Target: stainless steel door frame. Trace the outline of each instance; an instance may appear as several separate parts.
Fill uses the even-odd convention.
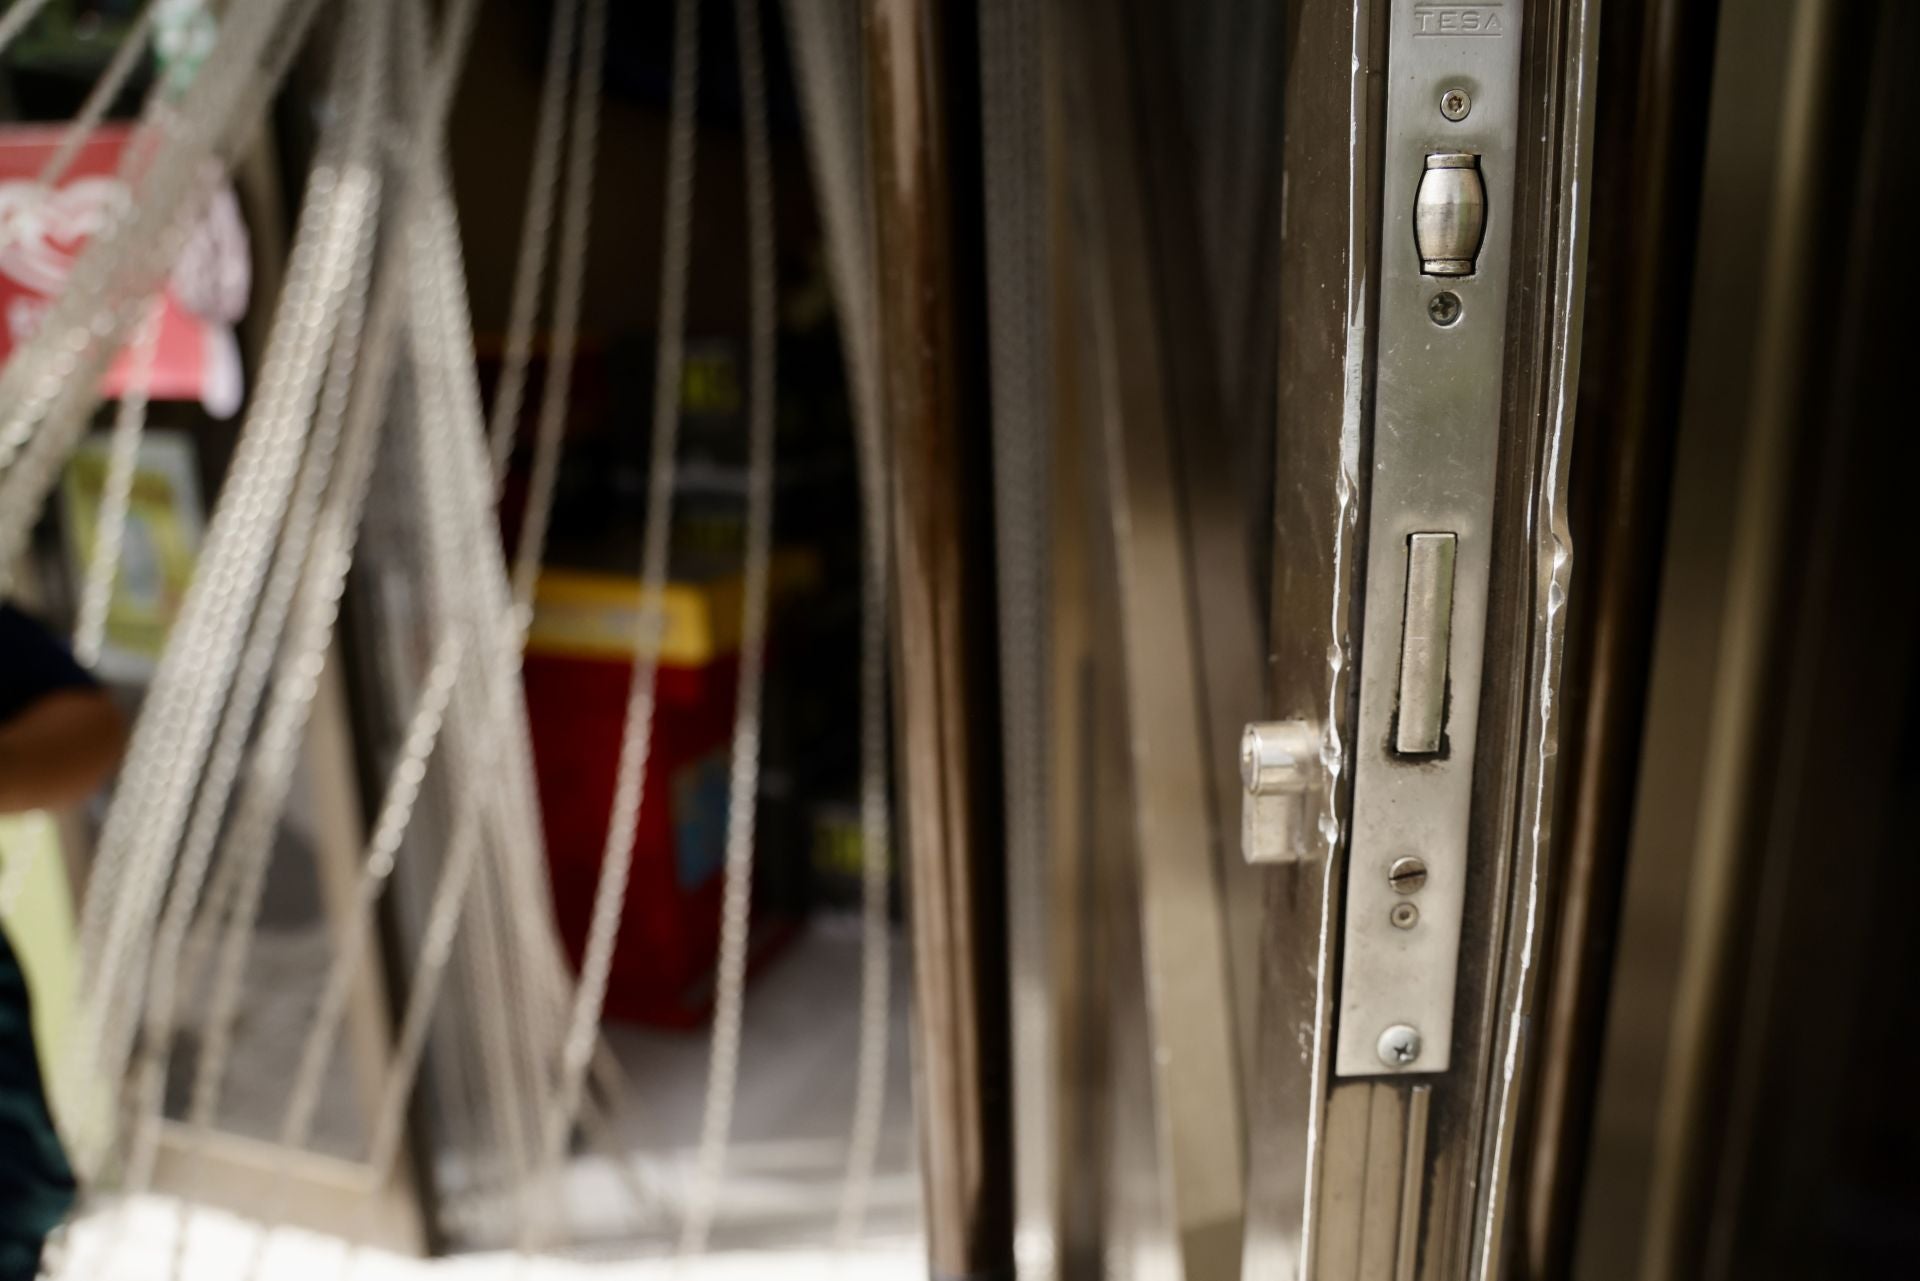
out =
[[[1223,868],[1223,776],[1232,777],[1231,732],[1210,721],[1208,692],[1238,676],[1257,687],[1258,671],[1251,652],[1222,654],[1209,644],[1208,606],[1196,566],[1196,524],[1189,496],[1182,491],[1183,438],[1202,428],[1181,418],[1178,337],[1168,332],[1164,248],[1157,242],[1142,153],[1144,103],[1125,19],[1103,5],[1067,5],[1063,22],[1063,86],[1068,124],[1074,282],[1082,299],[1082,425],[1098,527],[1092,530],[1094,596],[1109,603],[1095,623],[1108,636],[1095,648],[1096,678],[1118,691],[1126,753],[1124,790],[1100,803],[1125,807],[1125,832],[1114,848],[1098,853],[1119,919],[1109,919],[1111,950],[1140,958],[1137,994],[1126,961],[1112,957],[1122,988],[1108,1009],[1115,1037],[1112,1085],[1118,1099],[1144,1101],[1151,1113],[1118,1117],[1111,1222],[1123,1256],[1163,1259],[1169,1275],[1216,1279],[1238,1276],[1244,1209],[1244,1121],[1231,910],[1222,875],[1247,876],[1244,867]],[[1215,558],[1206,567],[1237,589],[1248,580]],[[1236,636],[1246,647],[1252,619],[1242,618]],[[1144,1012],[1144,1024],[1129,1038],[1130,1019]]]
[[[876,265],[874,285],[888,465],[893,577],[894,689],[907,893],[914,961],[913,1060],[929,1259],[933,1275],[944,1279],[1006,1277],[1013,1271],[1014,1173],[1002,811],[991,511],[991,461],[983,396],[985,345],[977,13],[971,5],[912,0],[865,0],[864,29],[871,116]]]
[[[1526,4],[1522,5],[1314,4],[1298,5],[1287,128],[1288,200],[1282,286],[1303,311],[1283,314],[1275,568],[1274,715],[1311,721],[1323,736],[1323,781],[1306,795],[1325,842],[1301,862],[1272,870],[1257,1096],[1271,1099],[1255,1122],[1246,1260],[1248,1275],[1335,1279],[1498,1276],[1507,1239],[1508,1177],[1528,1014],[1535,998],[1534,947],[1551,792],[1561,618],[1571,557],[1564,521],[1565,477],[1584,279],[1584,202],[1597,5],[1586,0]],[[1499,364],[1472,374],[1498,388],[1498,449],[1490,489],[1484,672],[1478,689],[1454,687],[1453,700],[1474,699],[1480,737],[1471,777],[1461,941],[1449,1060],[1443,1073],[1332,1082],[1333,998],[1356,941],[1342,929],[1341,890],[1384,852],[1356,850],[1343,792],[1357,748],[1350,673],[1400,657],[1380,650],[1383,630],[1353,617],[1360,591],[1378,620],[1382,565],[1396,581],[1404,572],[1400,547],[1358,547],[1359,514],[1381,494],[1375,401],[1378,254],[1400,252],[1411,210],[1378,201],[1387,98],[1399,83],[1386,47],[1407,49],[1421,30],[1446,28],[1434,41],[1520,40],[1512,172],[1484,172],[1487,183],[1509,183],[1511,278]],[[1505,20],[1497,36],[1484,23],[1489,13]]]

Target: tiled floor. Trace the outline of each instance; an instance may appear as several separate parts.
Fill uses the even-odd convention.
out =
[[[748,1278],[846,1278],[852,1280],[911,1277],[925,1268],[918,1244],[907,1240],[842,1254],[816,1249],[796,1248],[717,1254],[684,1261],[662,1258],[599,1262],[482,1253],[429,1263],[371,1251],[352,1251],[339,1239],[282,1229],[264,1236],[257,1227],[216,1211],[196,1209],[184,1217],[176,1203],[156,1197],[82,1221],[73,1229],[55,1275],[62,1281],[379,1281],[585,1281],[589,1278],[674,1278],[689,1281],[744,1281]],[[184,1221],[186,1228],[186,1251],[175,1253]]]
[[[731,1149],[713,1240],[724,1249],[784,1243],[819,1244],[830,1240],[842,1190],[853,1105],[859,951],[857,934],[838,921],[815,925],[750,985],[746,1006],[739,1091]],[[706,1035],[669,1034],[616,1026],[608,1035],[634,1090],[619,1134],[642,1184],[656,1199],[650,1214],[635,1216],[633,1200],[604,1159],[587,1156],[576,1165],[574,1190],[568,1199],[575,1241],[588,1242],[641,1237],[672,1240],[702,1116],[708,1048]],[[893,968],[887,1106],[868,1217],[869,1234],[888,1239],[918,1233],[920,1206],[914,1152],[907,1035],[907,957],[898,947]]]
[[[747,997],[739,1092],[730,1151],[712,1237],[716,1258],[688,1276],[802,1275],[815,1264],[834,1276],[901,1275],[897,1270],[862,1271],[870,1263],[919,1259],[920,1200],[915,1164],[906,1031],[908,980],[906,950],[896,942],[889,1027],[889,1079],[879,1158],[870,1195],[863,1254],[858,1267],[828,1252],[840,1203],[853,1103],[858,1016],[859,942],[855,921],[831,918],[815,923],[751,982]],[[581,1153],[568,1174],[565,1223],[556,1234],[570,1243],[567,1265],[519,1262],[517,1274],[490,1252],[513,1245],[511,1207],[473,1203],[447,1225],[473,1254],[452,1270],[539,1278],[613,1260],[651,1276],[675,1247],[703,1107],[708,1046],[705,1033],[669,1033],[615,1025],[608,1038],[625,1071],[631,1093],[607,1143]],[[76,1281],[166,1276],[180,1217],[170,1201],[139,1202],[118,1228],[114,1209],[98,1213],[76,1229],[70,1256]],[[401,1260],[369,1254],[356,1258],[349,1274],[344,1242],[284,1230],[271,1234],[261,1275],[277,1281],[306,1275],[413,1276]],[[233,1104],[223,1115],[278,1116],[279,1055],[266,1041],[298,1042],[284,1019],[257,1012],[236,1052]],[[246,1277],[258,1250],[258,1232],[240,1221],[201,1207],[190,1216],[189,1250],[208,1259],[181,1273],[195,1281]],[[248,1100],[256,1092],[273,1105],[251,1110]],[[293,948],[285,959],[297,971],[302,959]],[[270,985],[282,994],[298,983]],[[624,1171],[608,1149],[623,1153]]]

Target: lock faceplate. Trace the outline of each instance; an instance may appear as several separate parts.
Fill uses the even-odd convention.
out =
[[[1431,0],[1393,0],[1385,134],[1377,365],[1353,799],[1334,1066],[1340,1076],[1440,1072],[1449,1066],[1468,862],[1467,836],[1485,632],[1514,192],[1521,4],[1475,5],[1498,22],[1442,23]],[[1436,627],[1438,597],[1419,582],[1434,582],[1435,532],[1452,536],[1447,623]],[[1425,874],[1412,893],[1391,878],[1395,864],[1416,858]],[[1472,108],[1457,120],[1442,107],[1451,92],[1468,96]],[[1390,1062],[1379,1049],[1390,1028],[1397,1031]],[[1413,684],[1402,685],[1409,655],[1414,661]],[[1426,616],[1409,618],[1409,600]]]

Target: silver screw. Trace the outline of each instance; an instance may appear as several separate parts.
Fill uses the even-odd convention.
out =
[[[1417,923],[1419,916],[1418,908],[1411,902],[1402,902],[1394,905],[1390,912],[1390,921],[1395,927],[1403,930],[1410,929]]]
[[[1436,294],[1430,301],[1428,308],[1430,318],[1437,326],[1450,327],[1459,319],[1463,309],[1459,298],[1454,292],[1444,291]]]
[[[1377,1044],[1377,1052],[1381,1061],[1389,1067],[1402,1068],[1410,1065],[1418,1059],[1422,1047],[1420,1034],[1411,1026],[1398,1024],[1389,1027],[1382,1034]]]
[[[1422,888],[1426,882],[1428,873],[1427,867],[1423,860],[1417,857],[1408,856],[1397,859],[1390,866],[1388,877],[1390,887],[1400,894],[1411,894]]]
[[[1471,97],[1465,90],[1458,88],[1445,90],[1440,99],[1440,111],[1447,120],[1455,122],[1463,120],[1470,113],[1472,102]]]

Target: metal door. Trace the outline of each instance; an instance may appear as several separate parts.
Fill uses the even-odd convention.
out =
[[[1565,486],[1582,303],[1595,4],[1364,2],[1296,5],[1286,92],[1278,442],[1269,718],[1247,728],[1245,849],[1267,878],[1258,1046],[1252,1104],[1245,1275],[1337,1281],[1498,1276],[1510,1218],[1516,1089],[1523,1083],[1555,753],[1555,708],[1568,573]]]
[[[1494,1275],[1508,1215],[1511,1138],[1548,823],[1561,619],[1570,565],[1563,502],[1583,282],[1585,181],[1597,0],[1299,0],[1279,5],[869,0],[881,360],[888,373],[899,596],[897,665],[909,877],[921,969],[917,1040],[933,1265],[950,1275],[1246,1277],[1449,1278]],[[977,749],[1002,724],[1003,771],[983,771]]]

